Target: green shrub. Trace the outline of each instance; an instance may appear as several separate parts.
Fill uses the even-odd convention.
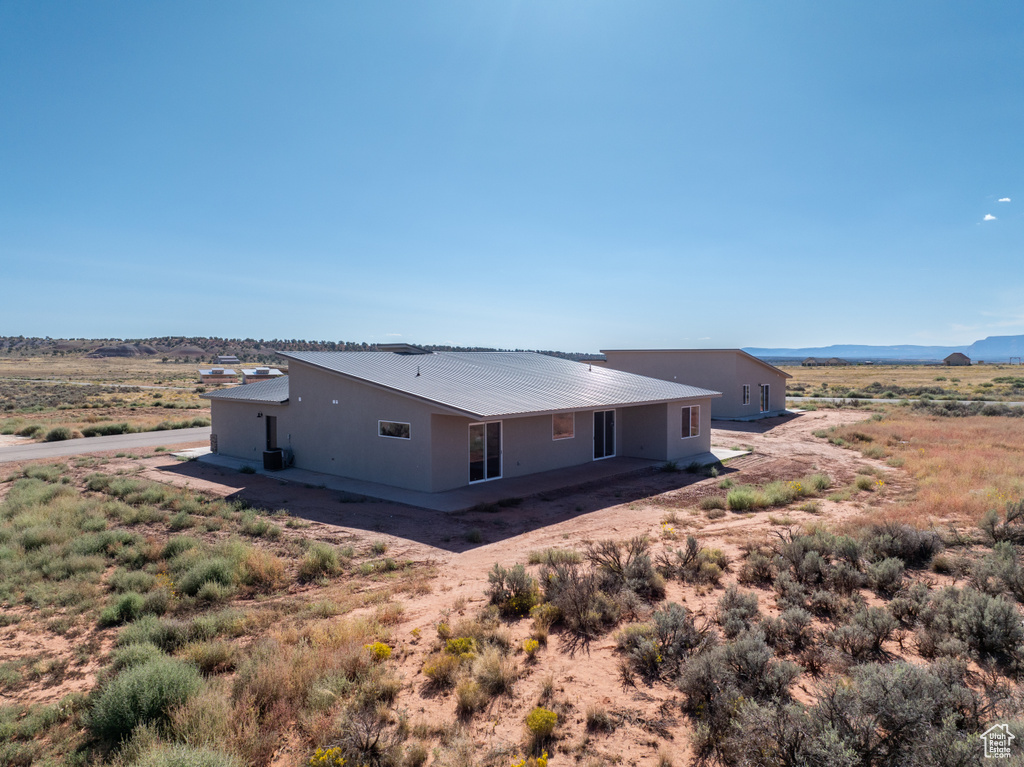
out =
[[[559,564],[579,564],[583,559],[581,554],[577,550],[556,548],[552,547],[547,549],[531,551],[528,557],[528,563],[532,565],[541,564],[552,566]]]
[[[699,507],[703,510],[727,509],[727,499],[720,496],[707,496],[699,500]]]
[[[155,584],[157,578],[149,573],[139,570],[128,570],[120,566],[113,573],[107,583],[116,592],[136,592],[142,594],[151,590]]]
[[[866,573],[869,582],[874,590],[880,594],[887,596],[891,596],[899,590],[903,583],[905,570],[903,560],[896,558],[887,558],[868,566]]]
[[[422,671],[433,687],[443,689],[449,688],[456,682],[461,666],[460,658],[446,653],[435,653],[425,659]]]
[[[164,721],[172,707],[182,704],[201,687],[201,678],[194,666],[171,658],[155,658],[140,665],[126,668],[115,677],[98,693],[88,719],[89,728],[97,736],[108,741],[118,741],[128,736],[137,725],[151,722],[156,723]]]
[[[144,598],[140,593],[128,592],[118,596],[113,603],[102,610],[99,621],[101,625],[106,626],[117,625],[133,621],[142,615],[145,602]]]
[[[152,643],[166,652],[172,652],[189,640],[189,625],[184,621],[173,619],[160,619],[150,615],[145,615],[137,620],[124,626],[120,631],[116,640],[118,646],[126,646],[139,643]]]
[[[190,536],[179,535],[170,537],[165,545],[161,553],[161,557],[167,560],[173,560],[184,552],[201,546],[201,540]]]
[[[971,588],[960,589],[948,587],[932,596],[921,610],[919,639],[925,651],[936,649],[941,653],[945,640],[955,639],[980,656],[1009,660],[1019,660],[1024,636],[1021,624],[1021,617],[1014,605],[1001,596],[990,596]]]
[[[526,726],[530,733],[538,740],[543,740],[551,737],[554,732],[558,718],[556,713],[542,707],[536,707],[526,716]]]
[[[747,487],[736,487],[728,491],[726,502],[729,510],[736,511],[747,511],[753,509],[757,500],[755,489]]]
[[[226,588],[233,586],[236,579],[235,567],[231,560],[223,557],[215,557],[199,561],[182,574],[178,581],[178,586],[182,592],[190,596],[195,596],[205,587],[209,584]]]
[[[730,585],[718,602],[718,620],[727,638],[734,638],[740,634],[751,629],[755,623],[762,618],[758,606],[758,596],[752,592],[742,592],[734,585]]]
[[[47,432],[43,440],[47,442],[63,441],[72,439],[74,435],[71,429],[67,427],[56,427]]]
[[[921,531],[907,525],[890,522],[873,526],[863,535],[863,544],[864,552],[868,559],[875,561],[891,557],[901,559],[907,567],[925,567],[944,547],[941,538],[933,531]]]
[[[536,579],[529,575],[522,564],[517,564],[508,570],[495,563],[488,577],[490,585],[488,593],[491,604],[497,605],[504,615],[524,617],[538,603],[539,593]]]
[[[154,644],[147,642],[139,642],[115,649],[111,654],[112,668],[115,672],[127,668],[144,664],[156,658],[166,657],[163,651]]]
[[[336,575],[340,570],[340,560],[337,552],[334,547],[322,542],[314,542],[305,553],[299,567],[299,577],[301,581],[307,582],[321,578]]]
[[[138,760],[132,763],[132,767],[243,767],[242,761],[236,756],[205,747],[190,746],[181,744],[160,744],[144,752]]]

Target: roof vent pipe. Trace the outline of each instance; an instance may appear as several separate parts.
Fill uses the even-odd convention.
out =
[[[416,377],[420,377],[420,366],[417,366],[417,370]]]

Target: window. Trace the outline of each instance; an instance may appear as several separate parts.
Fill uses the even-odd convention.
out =
[[[750,405],[750,385],[744,384],[742,387],[742,405]]]
[[[761,412],[768,412],[770,409],[770,387],[767,383],[760,386],[760,408]]]
[[[575,413],[566,413],[564,414],[552,414],[552,439],[555,440],[574,438],[574,431]]]
[[[379,436],[386,437],[404,439],[410,439],[410,424],[408,423],[385,421],[378,421],[379,429]]]
[[[682,408],[682,439],[699,436],[700,430],[700,407],[696,405]]]

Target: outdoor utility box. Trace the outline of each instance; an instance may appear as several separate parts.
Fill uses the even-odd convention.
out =
[[[270,471],[279,471],[284,468],[283,455],[283,451],[280,447],[275,449],[265,450],[263,454],[263,465],[265,470]]]

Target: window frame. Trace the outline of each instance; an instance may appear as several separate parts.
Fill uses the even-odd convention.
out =
[[[397,421],[378,419],[378,436],[384,438],[392,439],[411,440],[411,423]],[[391,424],[405,427],[406,436],[383,433],[383,424]]]
[[[574,439],[575,435],[575,412],[571,412],[569,413],[558,413],[552,414],[552,441],[559,441],[569,439]],[[567,417],[571,419],[570,429],[568,434],[563,434],[559,436],[556,430],[556,418],[561,418]]]
[[[695,405],[681,406],[681,439],[688,439],[700,436],[700,404],[693,404]],[[684,415],[682,411],[690,411]],[[696,423],[694,423],[694,416],[696,416]],[[687,425],[689,433],[684,433],[687,429]]]
[[[751,402],[750,394],[751,386],[750,384],[742,384],[742,405],[746,406],[750,404]]]

